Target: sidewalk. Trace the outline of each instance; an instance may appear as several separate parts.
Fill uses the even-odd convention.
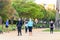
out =
[[[27,35],[23,29],[22,32],[22,36],[17,36],[17,31],[15,31],[7,33],[0,34],[0,40],[60,40],[60,32],[55,32],[52,34],[51,34],[48,32],[43,32],[41,31],[45,29],[33,29],[33,35],[31,36],[30,37],[28,32]]]

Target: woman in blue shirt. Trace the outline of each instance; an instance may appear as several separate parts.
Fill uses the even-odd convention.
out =
[[[9,24],[9,20],[7,18],[6,24],[6,28],[9,33],[9,28],[8,30]]]
[[[32,19],[30,18],[28,22],[29,32],[30,37],[32,35],[32,31],[33,23]]]
[[[6,23],[6,28],[8,28],[9,24],[9,20],[7,20]]]

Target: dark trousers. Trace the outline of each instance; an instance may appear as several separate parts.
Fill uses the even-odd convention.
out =
[[[50,28],[50,33],[53,33],[53,28]]]
[[[28,28],[25,26],[25,33],[27,33]]]
[[[32,27],[29,26],[29,32],[32,32]]]
[[[22,27],[18,27],[18,37],[20,33],[21,36],[22,35],[21,28]]]

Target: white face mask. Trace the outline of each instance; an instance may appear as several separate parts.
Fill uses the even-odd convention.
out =
[[[21,20],[19,17],[19,22]]]
[[[53,21],[50,22],[53,23]]]
[[[32,21],[31,17],[29,20]]]

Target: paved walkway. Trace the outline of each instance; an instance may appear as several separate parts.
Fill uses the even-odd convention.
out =
[[[0,40],[60,40],[60,32],[55,32],[52,34],[51,34],[48,32],[43,32],[41,31],[45,29],[33,29],[33,35],[31,36],[29,36],[29,33],[26,34],[23,29],[22,32],[22,36],[17,36],[17,31],[15,31],[7,33],[0,34]]]

